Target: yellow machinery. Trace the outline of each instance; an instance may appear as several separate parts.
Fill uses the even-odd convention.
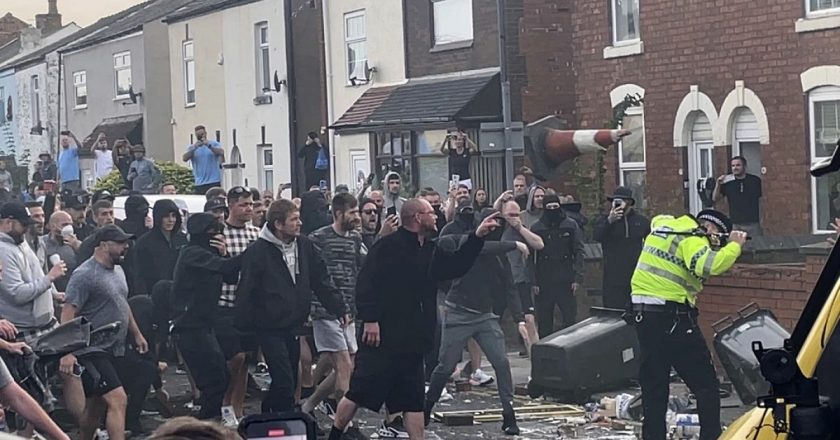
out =
[[[731,425],[721,436],[721,440],[782,440],[823,439],[840,438],[840,345],[840,335],[834,335],[840,319],[840,247],[835,245],[832,250],[811,295],[791,336],[782,347],[769,349],[762,346],[760,342],[753,344],[753,350],[759,360],[762,374],[772,386],[770,395],[759,398],[756,407]],[[810,172],[815,178],[840,171],[840,141],[832,157],[813,166]]]

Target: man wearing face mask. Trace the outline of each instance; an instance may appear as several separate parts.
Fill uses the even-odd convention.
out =
[[[222,292],[222,281],[233,283],[238,281],[240,257],[228,258],[222,225],[212,213],[196,213],[188,219],[189,244],[182,249],[175,268],[171,300],[172,314],[174,318],[173,332],[177,338],[177,345],[192,375],[196,386],[201,391],[201,408],[199,419],[221,418],[221,408],[230,377],[224,354],[215,335],[213,326],[218,320],[218,302]]]
[[[732,223],[728,217],[716,210],[704,210],[696,216],[687,215],[677,218],[666,215],[656,216],[651,223],[652,233],[647,236],[632,279],[632,313],[628,315],[636,327],[640,348],[641,361],[639,382],[644,396],[643,439],[657,440],[666,438],[666,416],[671,368],[674,367],[696,397],[701,428],[700,440],[716,439],[721,434],[719,385],[709,350],[698,323],[697,297],[709,277],[724,274],[734,265],[747,239],[746,232],[732,230]]]
[[[554,312],[556,306],[560,308],[563,320],[561,328],[565,328],[575,323],[576,319],[577,304],[575,296],[581,285],[583,279],[584,259],[583,234],[577,223],[561,209],[559,197],[555,194],[544,195],[542,218],[531,226],[531,231],[538,235],[544,242],[544,249],[536,253],[536,279],[538,290],[535,300],[537,328],[541,339],[553,333],[556,329],[554,325]]]

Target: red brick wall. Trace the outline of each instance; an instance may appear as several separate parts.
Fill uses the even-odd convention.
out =
[[[552,106],[551,100],[563,101],[571,86],[575,89],[578,128],[602,128],[611,118],[609,91],[619,85],[632,82],[646,89],[645,116],[648,172],[647,181],[650,213],[684,212],[683,177],[677,173],[682,164],[682,150],[673,147],[673,126],[677,108],[691,85],[696,85],[712,99],[718,111],[737,80],[741,80],[758,95],[766,109],[769,122],[771,143],[762,148],[762,163],[768,169],[764,179],[763,222],[769,234],[810,233],[810,183],[806,172],[809,162],[806,105],[799,78],[802,72],[815,65],[840,64],[840,32],[833,30],[797,34],[793,23],[803,15],[803,1],[769,0],[760,4],[745,0],[719,2],[655,0],[641,2],[640,24],[645,54],[609,60],[603,59],[603,48],[611,44],[609,0],[558,1],[556,9],[549,7],[550,0],[525,0],[522,43],[529,70],[528,82],[523,94],[524,115],[531,117],[544,113],[569,110]],[[554,44],[549,44],[551,37],[539,38],[538,33],[562,34],[551,29],[566,29],[561,8],[572,7],[573,56],[569,64],[569,50],[560,36]],[[607,192],[617,180],[615,153],[607,161]],[[727,150],[719,147],[716,151],[718,171],[722,173]],[[558,81],[572,84],[558,90]],[[598,207],[584,206],[590,213]],[[573,74],[575,82],[567,80]]]
[[[404,12],[406,55],[406,76],[412,78],[496,67],[500,66],[498,46],[499,42],[498,19],[495,1],[485,0],[473,0],[473,41],[471,47],[435,52],[431,51],[434,39],[433,12],[430,1],[403,0]],[[506,7],[508,70],[511,87],[511,111],[515,121],[521,118],[521,86],[526,77],[524,57],[520,53],[519,26],[523,13],[522,0],[506,0]]]

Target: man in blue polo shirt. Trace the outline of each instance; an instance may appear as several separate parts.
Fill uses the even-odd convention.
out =
[[[58,176],[63,189],[81,190],[80,173],[78,150],[79,143],[76,137],[69,131],[62,131],[60,139],[61,147],[58,160]]]
[[[203,195],[211,188],[221,186],[221,165],[224,161],[224,150],[219,142],[212,140],[208,140],[206,130],[203,124],[195,127],[196,142],[188,147],[187,151],[183,156],[183,162],[191,161],[195,182],[195,194]]]

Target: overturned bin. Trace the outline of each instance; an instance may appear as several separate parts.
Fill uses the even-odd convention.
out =
[[[742,402],[746,404],[754,404],[757,398],[768,393],[770,389],[770,385],[761,374],[759,362],[753,352],[752,347],[752,342],[759,341],[767,348],[779,348],[783,346],[784,341],[791,336],[778,322],[771,310],[761,309],[756,303],[751,303],[738,311],[736,316],[725,318],[711,325],[715,333],[713,347],[726,374]]]
[[[577,324],[554,333],[534,344],[531,355],[532,366],[531,379],[528,386],[531,397],[535,398],[547,393],[570,402],[585,403],[593,393],[612,390],[622,387],[637,379],[640,360],[636,331],[621,318],[625,311],[593,307],[591,316]]]

